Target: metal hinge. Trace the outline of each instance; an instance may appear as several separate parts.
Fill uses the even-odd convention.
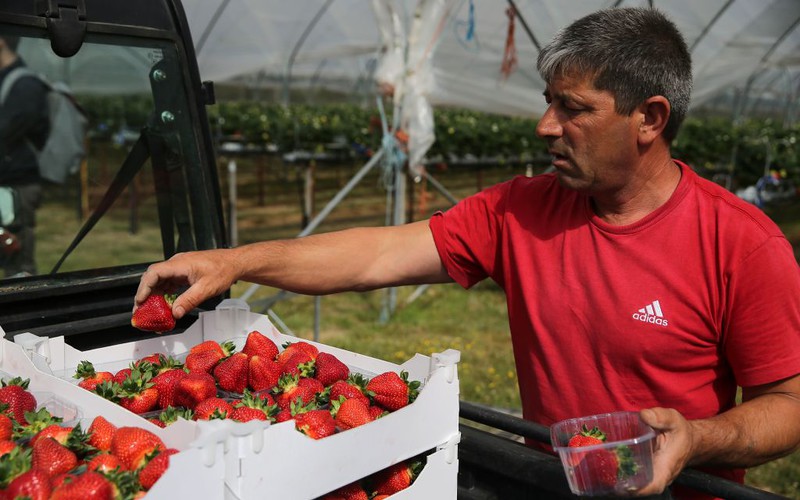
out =
[[[62,57],[71,57],[79,51],[84,41],[86,30],[86,7],[85,0],[36,0],[36,14],[46,19],[48,33],[54,53]]]

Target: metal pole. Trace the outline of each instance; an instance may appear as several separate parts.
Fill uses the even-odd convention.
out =
[[[231,246],[235,248],[238,244],[237,208],[237,185],[236,181],[237,177],[237,165],[235,160],[231,159],[228,164],[229,204],[229,229]]]

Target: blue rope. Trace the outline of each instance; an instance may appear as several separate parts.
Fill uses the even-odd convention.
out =
[[[381,98],[377,97],[377,102],[380,115],[382,130],[383,134],[381,143],[384,153],[382,161],[383,177],[383,185],[388,188],[394,185],[394,173],[403,166],[407,159],[407,155],[403,150],[393,132],[389,130],[386,115]]]

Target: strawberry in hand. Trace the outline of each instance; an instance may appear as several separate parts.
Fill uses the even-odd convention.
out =
[[[131,325],[137,329],[159,333],[170,331],[175,328],[176,321],[172,313],[172,303],[175,299],[175,295],[150,295],[134,312],[131,319]]]

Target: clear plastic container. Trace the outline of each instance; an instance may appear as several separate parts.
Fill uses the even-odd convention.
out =
[[[642,488],[652,480],[653,473],[652,460],[655,432],[640,419],[638,412],[615,412],[569,419],[554,424],[550,427],[552,443],[560,458],[566,474],[571,491],[581,496],[620,495],[630,494]],[[584,426],[590,430],[596,427],[605,434],[605,440],[601,444],[573,447],[568,446],[570,439],[584,430]]]

